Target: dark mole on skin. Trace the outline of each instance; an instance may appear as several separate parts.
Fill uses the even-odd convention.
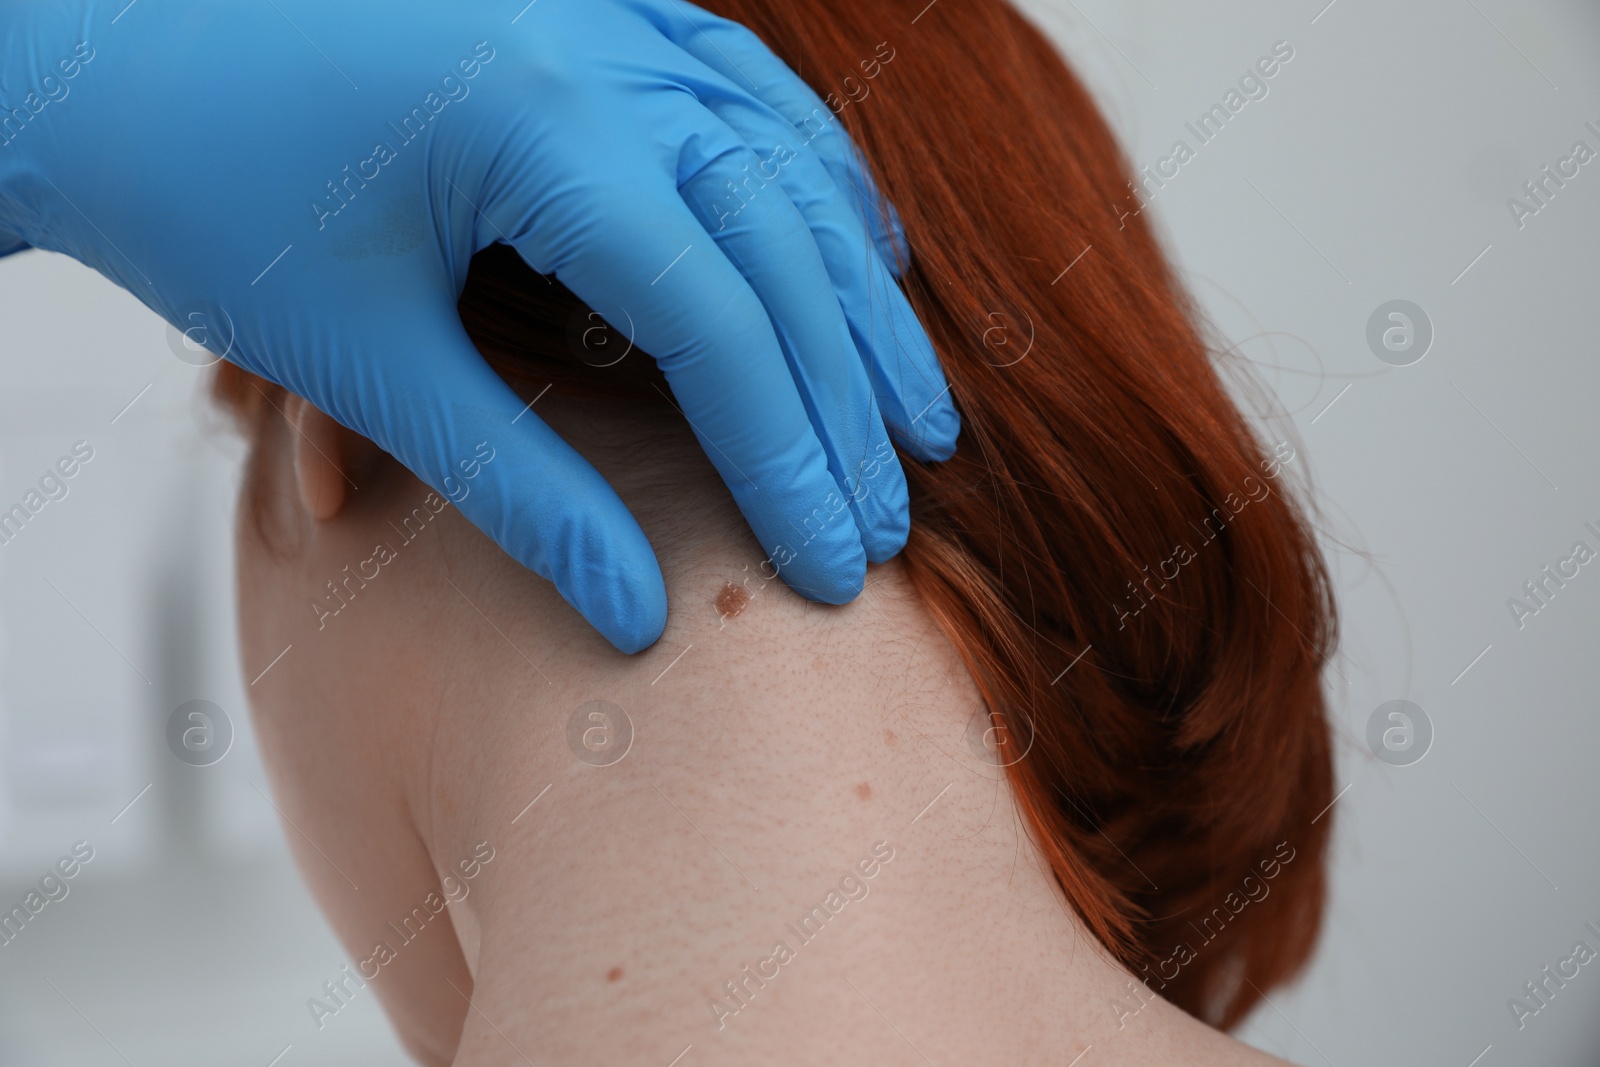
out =
[[[621,979],[624,973],[622,967],[614,967],[607,972],[606,977],[609,982],[615,982]]]
[[[727,582],[715,600],[715,605],[721,616],[726,617],[735,617],[742,613],[749,602],[750,596],[742,586]]]
[[[864,801],[869,799],[872,795],[872,789],[869,782],[863,782],[855,787],[855,791],[859,798]]]

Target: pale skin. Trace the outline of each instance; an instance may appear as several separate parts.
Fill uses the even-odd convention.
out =
[[[414,1058],[430,1066],[629,1064],[688,1067],[769,1063],[1065,1065],[1092,1044],[1080,1065],[1281,1063],[1196,1021],[1130,979],[1074,917],[1019,818],[1004,774],[968,736],[979,698],[969,676],[895,561],[872,569],[864,596],[844,608],[810,604],[776,580],[697,441],[676,416],[621,415],[601,404],[546,396],[538,411],[613,483],[652,540],[666,578],[672,612],[662,641],[637,657],[618,654],[546,583],[521,568],[406,470],[302,400],[291,397],[261,445],[267,518],[289,541],[265,545],[248,514],[238,524],[242,665],[251,678],[291,643],[293,647],[252,689],[255,725],[291,846],[318,900],[367,985],[346,979],[341,998],[378,997]],[[625,709],[634,733],[625,757],[606,766],[580,760],[567,737],[577,708],[599,699]],[[619,735],[578,713],[579,748],[601,763]],[[371,580],[349,582],[343,602],[327,590],[346,568]],[[397,527],[419,507],[428,518],[409,542]],[[799,921],[816,907],[824,917],[797,937]],[[382,543],[394,557],[369,563]]]

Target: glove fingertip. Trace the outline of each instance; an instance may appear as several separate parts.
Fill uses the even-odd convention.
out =
[[[607,507],[607,499],[592,490],[587,496],[574,492],[571,497],[589,501],[588,509],[545,514],[537,551],[513,552],[525,566],[552,579],[561,597],[618,650],[630,655],[652,646],[663,634],[669,609],[664,578],[651,544],[618,498],[609,498],[615,507]]]
[[[877,204],[869,208],[870,227],[874,244],[893,277],[898,281],[903,277],[902,264],[910,264],[911,250],[903,224],[893,204],[885,202],[885,210],[877,210]]]
[[[800,546],[797,551],[788,552],[782,562],[774,561],[786,584],[808,600],[840,606],[853,600],[864,590],[867,559],[860,535],[855,523],[847,519],[837,530],[825,530],[816,542]]]
[[[959,414],[952,403],[945,397],[935,402],[931,408],[918,419],[907,436],[910,440],[902,444],[918,459],[924,461],[941,462],[952,458],[956,452],[961,423]]]
[[[657,572],[652,575],[635,574],[630,578],[619,575],[610,589],[590,590],[591,596],[581,598],[588,603],[576,605],[585,617],[612,645],[625,654],[632,655],[649,648],[663,635],[667,616],[667,600],[665,586]]]
[[[893,558],[903,550],[909,537],[909,510],[903,523],[891,525],[881,525],[863,538],[863,544],[868,564],[880,564]]]
[[[909,489],[901,462],[891,451],[890,458],[875,467],[873,472],[856,485],[852,494],[852,505],[861,533],[862,548],[867,562],[873,564],[882,563],[898,554],[906,545],[910,529],[910,504]],[[883,439],[883,446],[888,450],[888,440]]]
[[[805,583],[789,579],[788,584],[797,592],[811,601],[838,606],[852,602],[861,594],[865,585],[865,570],[864,561],[859,573],[846,573],[842,571],[819,576]]]

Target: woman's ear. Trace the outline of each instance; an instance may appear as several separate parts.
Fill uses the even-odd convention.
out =
[[[372,472],[374,461],[383,453],[372,442],[346,428],[301,397],[288,393],[284,413],[292,431],[294,467],[301,505],[317,522],[328,521],[337,515],[346,504],[349,493],[356,491],[363,476]]]

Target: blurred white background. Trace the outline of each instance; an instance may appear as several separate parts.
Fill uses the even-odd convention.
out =
[[[1161,159],[1257,59],[1285,40],[1295,56],[1157,195],[1150,209],[1222,341],[1252,362],[1293,422],[1271,428],[1301,444],[1294,468],[1314,485],[1344,613],[1343,651],[1328,675],[1341,742],[1332,900],[1322,947],[1305,980],[1253,1016],[1241,1036],[1301,1064],[1571,1065],[1600,1064],[1600,969],[1587,967],[1519,1030],[1506,1001],[1571,950],[1600,919],[1600,722],[1593,713],[1600,680],[1600,568],[1585,567],[1519,627],[1507,603],[1582,540],[1600,549],[1600,440],[1593,288],[1600,277],[1600,161],[1584,167],[1520,228],[1506,202],[1583,140],[1599,148],[1600,8],[1574,0],[1469,0],[1152,3],[1147,0],[1030,0],[1029,7],[1094,87],[1137,166]],[[246,685],[265,665],[236,662],[229,538],[239,449],[198,394],[207,375],[175,357],[165,323],[97,275],[61,257],[32,251],[0,262],[0,512],[11,507],[79,440],[95,455],[0,552],[0,895],[6,909],[79,840],[95,857],[0,955],[0,1063],[23,1065],[372,1065],[405,1063],[373,999],[358,997],[319,1031],[304,1003],[346,961],[293,871],[247,724]],[[236,727],[231,752],[208,768],[184,765],[166,749],[167,716],[191,698],[215,702]],[[1436,735],[1425,760],[1400,767],[1373,759],[1366,724],[1381,703],[1403,697],[1422,707]],[[1369,316],[1395,298],[1419,304],[1436,334],[1426,357],[1407,367],[1380,362],[1366,341]]]

